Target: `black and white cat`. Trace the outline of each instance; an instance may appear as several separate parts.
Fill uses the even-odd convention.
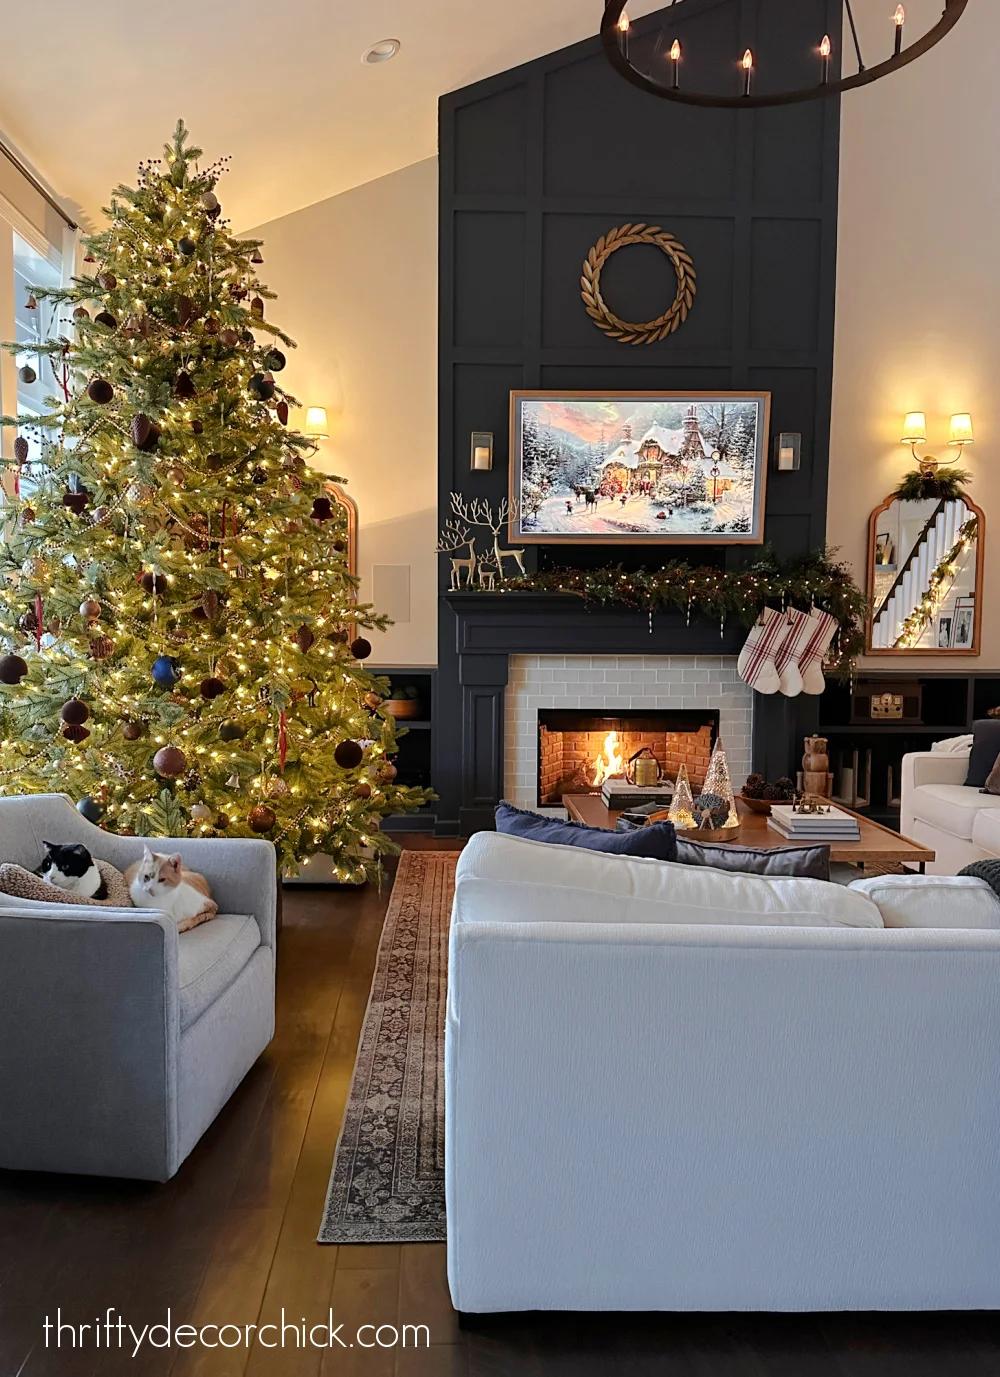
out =
[[[107,897],[107,887],[87,847],[81,844],[63,845],[43,841],[46,854],[41,865],[34,873],[49,883],[70,893],[88,898],[103,899]]]

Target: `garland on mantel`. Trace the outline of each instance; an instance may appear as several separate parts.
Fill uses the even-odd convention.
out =
[[[678,608],[689,620],[693,611],[717,619],[722,631],[730,614],[752,625],[766,605],[820,606],[836,619],[839,630],[831,652],[832,668],[846,673],[864,649],[864,625],[868,609],[867,599],[854,582],[849,567],[832,559],[826,550],[795,561],[781,561],[769,554],[743,570],[727,570],[678,562],[655,569],[624,570],[620,567],[593,569],[561,569],[512,578],[496,587],[496,594],[526,591],[575,594],[588,601],[619,604],[652,612],[659,608]]]

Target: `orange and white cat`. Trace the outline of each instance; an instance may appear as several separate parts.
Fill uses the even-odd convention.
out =
[[[212,901],[208,883],[204,876],[184,868],[180,854],[165,855],[153,853],[146,846],[142,859],[126,869],[125,876],[133,904],[138,907],[159,910],[178,922],[178,932],[184,932],[214,917],[218,906]]]

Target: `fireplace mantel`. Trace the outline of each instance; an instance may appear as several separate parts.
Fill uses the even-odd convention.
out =
[[[587,603],[575,594],[461,591],[442,594],[440,609],[440,656],[435,717],[435,786],[439,794],[438,827],[440,833],[465,835],[492,826],[494,808],[504,790],[504,709],[511,654],[688,656],[739,654],[748,631],[738,617],[729,616],[723,625],[695,612],[689,620],[678,610],[647,612],[619,605]],[[775,778],[790,773],[804,735],[816,730],[819,700],[757,696],[754,726],[754,767]]]

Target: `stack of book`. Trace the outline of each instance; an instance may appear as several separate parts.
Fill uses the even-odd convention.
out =
[[[669,808],[674,790],[673,782],[665,781],[660,784],[648,786],[639,786],[628,783],[622,776],[612,776],[605,780],[601,792],[602,803],[611,811],[624,810],[648,803],[656,803]]]
[[[860,828],[857,818],[833,806],[828,813],[801,813],[789,805],[773,805],[768,820],[768,825],[783,836],[793,840],[823,842],[828,841],[860,841]]]

